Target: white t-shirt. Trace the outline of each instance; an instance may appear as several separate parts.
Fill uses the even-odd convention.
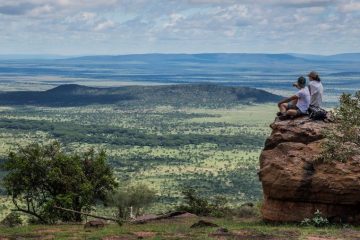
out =
[[[323,95],[323,86],[321,82],[317,81],[310,81],[309,86],[309,88],[311,96],[311,100],[310,104],[317,107],[321,107],[322,103]]]
[[[296,95],[298,98],[297,104],[296,105],[302,113],[306,113],[310,105],[310,101],[311,99],[310,95],[309,88],[305,87],[306,88],[303,88],[296,93]]]

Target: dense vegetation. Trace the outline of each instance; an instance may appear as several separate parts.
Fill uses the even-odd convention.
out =
[[[238,205],[247,201],[256,201],[261,198],[261,188],[257,177],[258,163],[258,156],[264,141],[269,132],[268,124],[274,119],[275,105],[238,106],[233,108],[177,108],[166,106],[153,107],[145,104],[141,108],[131,109],[119,107],[118,105],[101,105],[74,107],[37,107],[27,106],[5,107],[0,108],[1,115],[0,122],[0,159],[5,159],[9,152],[15,150],[16,143],[22,146],[35,142],[45,144],[56,140],[62,143],[66,151],[86,152],[91,148],[102,149],[106,150],[109,164],[113,167],[116,177],[122,182],[128,185],[133,185],[145,183],[157,192],[159,198],[151,211],[165,211],[177,205],[181,198],[179,189],[185,186],[194,186],[205,197],[220,194],[228,198],[230,205]],[[4,210],[4,214],[9,212]]]
[[[129,146],[155,146],[176,147],[191,144],[211,143],[230,147],[236,146],[243,149],[250,143],[257,145],[261,145],[263,141],[263,137],[254,135],[240,134],[229,136],[220,135],[216,136],[208,134],[179,134],[175,135],[171,134],[163,135],[147,134],[140,130],[115,127],[111,127],[95,125],[86,125],[62,123],[53,123],[45,121],[23,120],[14,120],[0,119],[0,128],[7,129],[11,129],[29,131],[35,129],[49,133],[55,138],[68,143],[75,142],[79,142],[95,144],[107,143],[116,145]]]
[[[186,187],[195,187],[200,194],[206,198],[216,195],[223,195],[231,205],[239,205],[248,201],[258,201],[261,197],[261,188],[257,177],[258,163],[258,155],[269,132],[268,124],[273,120],[276,106],[271,104],[257,105],[240,104],[238,97],[244,89],[244,96],[254,90],[244,88],[219,87],[214,85],[139,87],[101,89],[70,85],[66,85],[47,91],[54,94],[73,95],[86,93],[95,96],[111,92],[126,91],[139,94],[142,100],[126,100],[113,104],[98,104],[75,106],[33,106],[13,105],[0,107],[0,160],[5,159],[9,152],[16,150],[15,145],[25,146],[34,142],[45,145],[55,141],[61,142],[65,151],[82,155],[92,148],[105,150],[110,164],[120,182],[130,187],[146,184],[157,193],[157,200],[149,211],[156,212],[169,210],[177,206],[182,199],[179,189]],[[0,215],[5,216],[11,208],[5,203]],[[161,104],[162,99],[169,100],[168,104]],[[4,194],[6,190],[1,187],[0,191]],[[204,97],[210,101],[199,100]],[[255,90],[256,94],[262,92]]]

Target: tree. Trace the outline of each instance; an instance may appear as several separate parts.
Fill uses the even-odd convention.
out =
[[[335,110],[335,125],[325,133],[327,138],[323,145],[323,150],[319,160],[325,161],[329,161],[334,160],[343,162],[348,160],[355,155],[360,154],[360,91],[357,91],[353,97],[351,94],[343,94],[340,98],[340,105]]]
[[[156,197],[156,192],[148,187],[147,185],[141,184],[137,185],[118,189],[115,193],[108,196],[108,201],[107,201],[109,205],[117,208],[118,212],[118,217],[122,219],[128,219],[131,214],[131,207],[133,216],[139,216],[143,210],[150,206],[155,201]]]
[[[226,198],[221,196],[215,196],[211,198],[200,195],[198,191],[194,188],[190,187],[183,187],[182,192],[181,192],[184,198],[184,204],[177,207],[177,210],[182,211],[186,211],[197,215],[206,216],[213,216],[217,217],[224,216],[226,212],[230,209],[226,206],[228,202]]]
[[[64,212],[53,208],[54,205],[79,211],[89,209],[98,202],[104,201],[108,191],[112,191],[117,185],[114,175],[112,170],[106,161],[106,155],[104,151],[97,153],[92,149],[82,154],[72,154],[64,152],[57,141],[48,145],[31,144],[25,147],[19,147],[16,152],[11,152],[8,157],[0,167],[8,173],[3,180],[3,184],[8,193],[11,197],[17,211],[23,212],[31,215],[44,223],[52,223],[58,220],[65,221],[81,221],[82,219],[80,214]]]

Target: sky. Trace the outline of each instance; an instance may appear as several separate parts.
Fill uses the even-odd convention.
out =
[[[360,52],[360,0],[193,0],[0,0],[0,54],[39,54],[84,55],[148,53],[202,53],[206,52],[253,53],[300,53],[329,55],[339,53]]]

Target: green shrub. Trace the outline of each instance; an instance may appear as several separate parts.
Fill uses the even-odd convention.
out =
[[[20,218],[20,214],[16,212],[10,212],[1,222],[1,224],[8,227],[13,227],[17,226],[22,225],[22,219]]]
[[[115,193],[109,194],[107,198],[107,204],[117,208],[117,216],[121,219],[127,219],[131,217],[131,208],[133,216],[138,216],[142,214],[144,210],[153,204],[156,199],[156,192],[148,187],[148,186],[143,184],[139,184],[139,185],[122,188],[118,189]]]
[[[231,210],[232,215],[241,218],[250,218],[257,217],[259,216],[259,212],[257,208],[253,206],[249,205],[245,205],[232,209]]]
[[[318,159],[323,162],[330,161],[339,161],[344,162],[348,160],[355,155],[360,154],[360,91],[353,96],[350,94],[343,94],[340,98],[340,105],[335,109],[334,116],[335,123],[334,126],[325,132],[326,140],[322,146],[323,149],[321,154]]]
[[[184,204],[177,207],[177,211],[187,211],[187,212],[202,216],[206,216],[223,217],[229,213],[230,209],[226,206],[228,202],[227,199],[221,196],[215,196],[214,198],[210,199],[201,196],[197,193],[195,189],[191,188],[185,188],[181,191],[184,197]]]
[[[318,210],[316,210],[316,211],[311,219],[307,218],[304,219],[301,223],[301,225],[306,226],[323,227],[329,225],[329,222],[327,218],[321,215],[323,214]]]

